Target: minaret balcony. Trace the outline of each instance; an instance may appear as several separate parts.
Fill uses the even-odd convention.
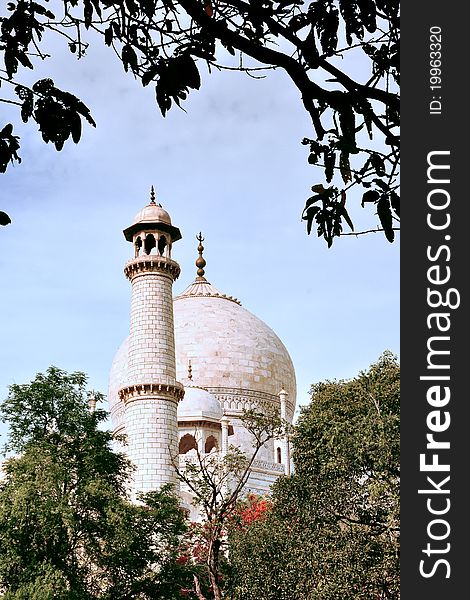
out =
[[[176,280],[180,273],[180,267],[177,262],[165,256],[149,254],[150,255],[140,255],[130,260],[125,264],[124,271],[127,278],[131,280],[138,275],[148,273],[160,273],[169,276],[172,280]]]

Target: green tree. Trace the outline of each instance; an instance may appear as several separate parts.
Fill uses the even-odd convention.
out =
[[[229,552],[232,564],[233,599],[244,600],[255,597],[261,600],[280,600],[294,598],[301,600],[362,600],[399,599],[399,367],[394,356],[385,352],[378,362],[352,380],[319,383],[313,386],[311,403],[303,409],[293,436],[295,471],[291,477],[282,477],[274,486],[272,509],[248,527],[233,527],[230,537]]]
[[[99,37],[116,53],[124,68],[144,85],[155,84],[156,101],[163,115],[174,105],[180,106],[190,91],[201,87],[200,66],[204,62],[211,69],[241,70],[253,75],[271,69],[282,69],[299,92],[300,101],[310,117],[313,130],[301,142],[309,149],[308,162],[323,169],[323,181],[312,186],[313,195],[308,198],[303,214],[309,234],[314,224],[330,247],[346,226],[354,228],[346,206],[348,192],[352,186],[364,186],[361,205],[372,207],[388,240],[393,242],[395,226],[399,218],[398,174],[399,164],[399,0],[393,0],[184,0],[56,0],[50,10],[46,0],[15,0],[7,4],[7,9],[0,19],[0,54],[4,55],[0,79],[12,91],[3,101],[18,108],[22,121],[36,121],[44,141],[53,143],[59,151],[67,139],[80,140],[83,120],[95,125],[89,109],[75,95],[59,89],[49,77],[28,86],[19,79],[21,72],[50,57],[50,47],[43,44],[43,33],[52,34],[79,58],[84,58],[90,43]],[[12,123],[6,123],[0,131],[0,172],[5,170],[10,162],[19,161],[20,142]],[[367,65],[362,75],[346,65]]]
[[[9,425],[8,449],[17,453],[3,464],[4,476],[0,485],[0,594],[5,600],[65,598],[81,600],[99,598],[114,600],[155,598],[180,599],[180,590],[193,580],[189,567],[178,562],[180,542],[186,530],[185,517],[180,508],[178,499],[168,487],[142,496],[140,504],[132,504],[127,496],[132,467],[123,455],[112,450],[112,434],[99,428],[106,415],[101,409],[90,413],[84,373],[68,373],[51,366],[44,374],[38,374],[30,384],[10,386],[10,394],[1,407],[2,416]],[[95,401],[101,396],[94,393]]]

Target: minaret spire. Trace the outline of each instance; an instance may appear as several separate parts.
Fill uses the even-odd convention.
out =
[[[151,186],[150,195],[150,204],[152,205],[156,205],[155,198],[155,190],[153,185]]]

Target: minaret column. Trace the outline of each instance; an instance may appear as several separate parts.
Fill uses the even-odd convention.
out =
[[[159,488],[166,483],[178,484],[173,462],[178,454],[177,404],[184,394],[183,387],[176,379],[172,286],[180,271],[179,265],[155,245],[143,245],[143,253],[126,263],[124,271],[132,286],[127,385],[118,392],[125,406],[125,419],[129,458],[137,468],[134,477],[134,493],[145,492]],[[125,237],[135,245],[138,236],[143,240],[151,235],[157,240],[162,231],[169,243],[181,237],[178,229],[172,226],[168,213],[155,203],[153,196],[150,204],[140,211],[131,227],[124,231]]]

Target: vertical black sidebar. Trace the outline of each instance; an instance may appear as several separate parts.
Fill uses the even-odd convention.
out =
[[[470,370],[468,344],[470,316],[468,306],[470,194],[467,183],[470,178],[468,74],[470,33],[460,5],[454,2],[429,1],[424,3],[402,2],[401,66],[402,163],[401,301],[401,370],[402,374],[401,417],[402,482],[401,509],[401,600],[446,600],[468,596],[470,528],[469,524],[470,500],[469,472],[470,452]]]

